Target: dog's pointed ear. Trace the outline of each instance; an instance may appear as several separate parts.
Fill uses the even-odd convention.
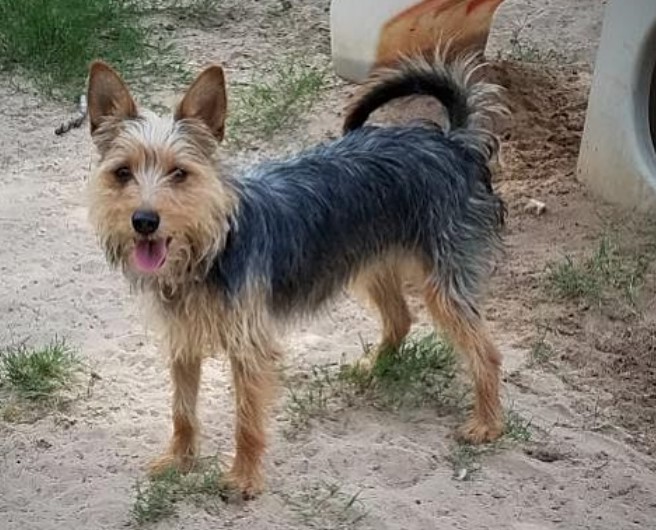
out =
[[[225,122],[227,110],[227,97],[223,69],[216,64],[205,69],[194,81],[178,106],[175,113],[175,120],[188,119],[196,119],[202,121],[219,141],[223,139],[225,130]]]
[[[89,119],[92,135],[105,118],[111,117],[125,119],[137,117],[137,107],[126,85],[116,71],[106,64],[100,61],[95,61],[90,66],[87,98]]]

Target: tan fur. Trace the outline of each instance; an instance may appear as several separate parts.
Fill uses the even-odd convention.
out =
[[[360,361],[360,367],[367,369],[373,367],[381,355],[386,355],[398,349],[410,330],[412,318],[403,294],[402,275],[401,264],[403,260],[394,254],[368,268],[359,275],[353,283],[353,289],[356,295],[373,305],[380,317],[383,329],[380,344],[369,352]]]
[[[222,177],[214,156],[224,128],[226,107],[223,73],[219,67],[210,67],[194,82],[171,119],[140,113],[121,79],[107,65],[93,64],[89,82],[89,107],[92,134],[101,158],[90,184],[90,217],[110,263],[122,267],[127,278],[144,293],[153,320],[158,323],[163,348],[168,353],[173,391],[172,407],[173,433],[167,451],[151,465],[154,473],[173,467],[184,472],[192,468],[198,453],[199,427],[196,408],[203,359],[218,352],[226,353],[232,369],[236,407],[235,443],[237,452],[227,480],[247,497],[260,492],[264,484],[262,461],[266,446],[266,410],[276,390],[275,365],[281,354],[275,337],[279,323],[266,307],[264,289],[252,281],[237,300],[223,300],[219,291],[210,291],[204,279],[213,259],[225,245],[228,221],[239,203],[231,187]],[[367,361],[371,365],[382,352],[398,348],[410,329],[411,317],[403,295],[402,278],[416,276],[426,288],[426,300],[434,319],[469,357],[477,394],[474,414],[464,433],[469,440],[479,442],[492,439],[501,433],[501,411],[498,394],[500,357],[479,321],[474,321],[458,309],[457,303],[429,286],[423,262],[400,252],[388,255],[359,274],[353,285],[377,308],[383,324],[382,344]],[[161,219],[156,236],[168,241],[168,254],[162,268],[151,274],[136,273],[131,260],[138,236],[131,223],[132,213],[143,208],[157,211]],[[171,177],[179,167],[185,169],[187,178],[178,182]],[[130,178],[126,181],[117,178],[117,168],[129,168]]]
[[[230,357],[236,397],[236,456],[229,476],[230,482],[247,495],[252,495],[260,492],[264,484],[262,469],[262,460],[266,447],[266,438],[265,427],[267,415],[267,408],[274,394],[276,383],[275,362],[280,358],[275,350],[262,350],[256,347],[248,358],[234,356]]]
[[[459,306],[457,301],[449,297],[427,282],[425,289],[425,300],[429,311],[438,327],[448,335],[458,350],[467,356],[470,370],[475,386],[475,398],[473,415],[460,431],[462,436],[467,442],[478,443],[490,441],[499,437],[503,431],[503,414],[499,394],[501,363],[501,356],[489,337],[482,320],[473,318]]]
[[[160,212],[163,225],[158,229],[162,237],[169,237],[173,240],[166,272],[158,276],[157,281],[172,290],[189,274],[204,275],[203,264],[208,265],[223,244],[222,233],[216,230],[217,226],[225,225],[236,204],[236,197],[216,174],[217,166],[213,157],[216,144],[207,130],[192,122],[184,124],[185,135],[181,136],[178,130],[182,126],[155,116],[148,116],[147,121],[130,123],[107,121],[99,126],[94,136],[104,145],[109,145],[90,183],[90,217],[103,246],[111,254],[110,258],[126,263],[134,244],[134,231],[130,222],[132,212],[140,208],[150,208]],[[134,174],[134,180],[124,185],[117,182],[113,172],[120,166],[128,166]],[[187,181],[177,184],[170,181],[170,174],[177,167],[182,167],[189,173]]]
[[[383,330],[380,344],[358,362],[364,370],[373,367],[381,355],[389,354],[399,347],[409,331],[411,323],[411,316],[403,295],[403,280],[407,280],[411,285],[422,289],[427,308],[431,315],[437,328],[448,336],[458,351],[467,356],[469,367],[476,388],[473,415],[460,431],[462,438],[470,443],[481,443],[497,439],[503,433],[503,413],[499,395],[501,363],[501,356],[489,337],[483,320],[471,317],[469,313],[460,307],[457,300],[448,296],[433,285],[430,278],[430,269],[424,261],[418,257],[393,252],[361,273],[353,284],[355,292],[372,303],[380,314]]]
[[[276,391],[275,363],[280,357],[272,323],[266,318],[261,296],[255,295],[242,300],[238,308],[229,308],[216,299],[216,293],[211,293],[199,287],[166,300],[151,294],[151,312],[160,324],[164,346],[169,352],[173,386],[173,411],[174,431],[172,440],[165,454],[153,462],[151,469],[155,474],[170,466],[182,471],[188,471],[196,454],[198,429],[195,408],[200,367],[203,358],[220,351],[228,354],[233,375],[237,417],[235,429],[236,455],[228,478],[230,485],[240,490],[248,498],[262,491],[264,482],[261,466],[266,444],[266,427],[267,407]]]
[[[202,359],[199,357],[194,359],[186,359],[182,361],[177,359],[171,359],[171,378],[173,385],[173,435],[167,452],[151,464],[151,472],[158,474],[172,467],[184,472],[191,470],[194,464],[194,460],[198,452],[198,423],[196,413],[196,407],[200,380]]]

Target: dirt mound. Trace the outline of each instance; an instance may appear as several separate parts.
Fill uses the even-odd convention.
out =
[[[543,65],[501,61],[490,65],[487,74],[488,79],[505,87],[507,100],[512,113],[509,125],[503,134],[502,153],[503,170],[497,174],[497,181],[530,181],[531,193],[561,193],[569,190],[574,182],[576,163],[585,117],[590,73],[579,68],[564,69]],[[520,185],[514,192],[524,191]]]

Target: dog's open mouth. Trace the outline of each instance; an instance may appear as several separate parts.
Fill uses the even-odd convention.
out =
[[[140,272],[147,273],[154,273],[161,269],[166,261],[170,239],[157,238],[155,239],[141,239],[137,240],[133,251],[133,261],[134,265]]]

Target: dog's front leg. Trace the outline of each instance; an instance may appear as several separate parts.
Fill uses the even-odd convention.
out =
[[[230,360],[234,384],[236,407],[236,429],[235,433],[236,451],[234,462],[228,476],[229,485],[242,492],[245,498],[250,498],[262,491],[264,483],[262,461],[266,446],[266,431],[267,407],[274,394],[277,380],[275,370],[276,354],[257,351],[250,352],[230,353]]]
[[[151,464],[151,473],[158,474],[171,468],[186,473],[193,467],[197,452],[198,438],[198,422],[196,414],[196,408],[201,372],[201,358],[193,356],[172,355],[170,362],[170,370],[173,389],[172,417],[173,421],[173,434],[167,451]]]

